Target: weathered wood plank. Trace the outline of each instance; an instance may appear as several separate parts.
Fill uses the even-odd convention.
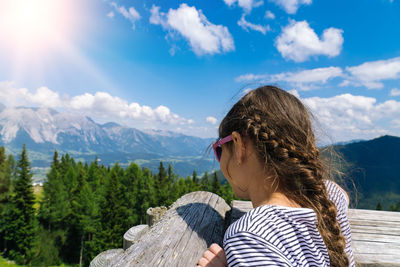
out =
[[[373,222],[382,222],[386,223],[391,222],[397,225],[400,224],[400,213],[398,212],[382,211],[369,210],[357,209],[349,209],[348,214],[350,220],[356,220]]]
[[[131,228],[124,234],[123,239],[123,249],[125,250],[127,249],[137,240],[144,234],[149,230],[149,226],[147,224],[145,225],[138,225]]]
[[[376,255],[379,254],[379,258],[385,256],[384,258],[386,259],[388,255],[392,255],[393,257],[397,258],[399,264],[400,262],[400,245],[395,243],[375,242],[376,241],[366,240],[356,240],[352,242],[353,250],[355,254],[355,256],[360,255],[374,255],[376,259]]]
[[[112,250],[101,253],[91,263],[91,267],[112,266],[194,266],[205,249],[212,243],[217,243],[221,245],[225,227],[239,218],[246,212],[252,209],[251,201],[232,201],[232,208],[226,204],[224,200],[215,194],[197,191],[186,195],[177,200],[162,217],[160,221],[151,226],[146,233],[136,240],[132,246],[125,250]],[[358,265],[362,267],[383,266],[400,266],[400,213],[391,212],[350,209],[348,213],[349,219],[352,229],[352,244]]]
[[[123,249],[113,249],[102,252],[98,255],[91,261],[90,266],[91,267],[104,267],[109,266],[111,260],[116,257],[120,256],[124,251]]]
[[[120,256],[111,262],[109,266],[194,266],[203,253],[211,243],[222,243],[225,216],[230,207],[222,198],[212,193],[198,191],[186,195],[177,200],[172,206],[164,215],[159,222],[153,225],[147,233],[138,240]]]

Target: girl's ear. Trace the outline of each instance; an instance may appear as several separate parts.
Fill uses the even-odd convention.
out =
[[[245,158],[246,147],[245,146],[244,140],[241,135],[237,132],[232,132],[232,138],[234,145],[234,152],[238,166],[244,162]]]

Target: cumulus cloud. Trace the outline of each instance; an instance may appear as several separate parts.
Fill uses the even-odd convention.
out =
[[[114,2],[112,2],[111,5],[114,9],[124,17],[129,20],[132,24],[133,31],[135,28],[135,22],[142,18],[141,17],[140,15],[134,7],[129,7],[129,9],[127,9],[123,6],[119,6]],[[112,14],[111,18],[112,17],[115,15],[111,12]]]
[[[250,0],[224,0],[224,1],[228,6],[232,6],[237,3],[239,7],[241,7],[246,13],[250,13],[252,9],[260,6],[264,4],[265,3],[261,0],[262,1]]]
[[[301,99],[310,109],[316,117],[318,122],[322,128],[322,131],[335,141],[344,141],[363,138],[369,139],[386,134],[400,135],[400,132],[393,127],[396,123],[396,118],[400,117],[400,102],[391,100],[378,104],[376,98],[361,96],[357,96],[350,94],[343,94],[328,98],[314,97]],[[389,121],[389,125],[385,122]]]
[[[62,100],[58,93],[52,91],[46,87],[41,87],[37,89],[33,94],[28,89],[24,88],[15,88],[14,83],[8,81],[2,82],[0,82],[0,96],[1,102],[6,103],[12,106],[33,104],[51,108],[55,108],[62,105]]]
[[[272,12],[268,10],[265,12],[265,16],[264,17],[268,19],[275,19],[275,16],[273,12],[272,14]]]
[[[300,6],[300,5],[304,4],[305,5],[310,5],[312,2],[312,0],[272,0],[272,1],[284,9],[287,13],[291,14],[295,14]]]
[[[400,90],[397,88],[393,88],[390,92],[390,96],[400,96]]]
[[[210,123],[214,125],[215,125],[218,121],[215,117],[209,116],[206,118],[206,122]]]
[[[400,78],[400,57],[396,57],[391,59],[374,61],[370,62],[366,62],[358,66],[350,67],[345,68],[350,74],[349,80],[347,80],[347,84],[350,84],[358,86],[365,86],[370,89],[379,89],[384,87],[382,80],[391,80]]]
[[[337,67],[328,67],[326,68],[318,68],[306,70],[295,72],[286,72],[275,74],[270,75],[266,74],[259,75],[249,74],[242,75],[236,78],[236,81],[241,82],[248,82],[255,81],[264,83],[269,82],[269,83],[284,82],[295,88],[299,90],[306,90],[317,89],[320,85],[325,84],[329,80],[343,76],[343,72],[341,68]]]
[[[349,86],[364,86],[369,89],[379,89],[384,87],[384,81],[389,80],[396,80],[400,79],[400,57],[392,58],[392,59],[367,62],[357,66],[349,66],[344,68],[343,70],[339,67],[329,67],[298,71],[299,72],[286,72],[275,74],[254,74],[250,73],[238,76],[234,79],[238,82],[260,82],[264,83],[269,82],[285,82],[292,86],[296,86],[296,89],[304,90],[315,89],[319,87],[319,85],[325,84],[330,80],[336,78],[342,79],[338,86],[344,87]],[[393,88],[389,95],[392,96],[398,96],[400,90],[397,88]]]
[[[227,27],[226,26],[211,24],[202,12],[202,11],[183,3],[178,9],[169,9],[168,13],[160,12],[160,7],[153,5],[151,11],[150,23],[162,26],[165,30],[169,31],[169,35],[173,36],[174,33],[178,33],[189,42],[189,44],[194,52],[198,55],[212,54],[231,51],[235,49],[233,39]]]
[[[95,118],[101,118],[107,120],[118,120],[144,123],[159,123],[167,125],[183,125],[194,124],[193,120],[184,118],[174,113],[167,107],[163,105],[153,108],[145,105],[141,105],[135,102],[130,103],[118,97],[105,92],[97,92],[94,94],[86,93],[71,97],[66,95],[61,97],[58,93],[53,91],[46,87],[41,87],[32,93],[27,88],[16,88],[12,82],[0,82],[0,97],[4,103],[10,106],[29,105],[61,109],[71,112],[79,112]]]
[[[269,25],[259,25],[251,23],[245,20],[245,14],[243,14],[241,18],[238,22],[238,25],[242,28],[247,31],[249,31],[249,29],[260,32],[265,35],[267,32],[271,30]]]
[[[324,55],[329,57],[333,57],[339,55],[341,51],[343,43],[342,30],[334,28],[329,28],[324,30],[321,39],[309,25],[307,21],[303,21],[297,22],[292,20],[289,25],[283,28],[281,34],[276,38],[275,45],[278,50],[285,59],[289,59],[299,63],[307,60],[312,56]]]

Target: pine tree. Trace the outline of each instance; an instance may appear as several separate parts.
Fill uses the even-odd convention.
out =
[[[219,183],[217,172],[214,172],[213,174],[212,189],[211,191],[216,194],[220,194],[221,192],[220,193],[221,188],[220,181]]]
[[[34,197],[32,185],[32,175],[30,171],[30,166],[25,145],[24,144],[20,158],[17,165],[17,176],[14,189],[11,198],[12,207],[8,212],[6,217],[7,223],[7,233],[6,238],[9,250],[6,254],[11,258],[16,260],[19,263],[27,264],[31,259],[32,247],[35,239],[36,231],[35,210],[33,206],[35,198]]]
[[[91,236],[95,233],[98,228],[97,225],[99,221],[99,212],[97,203],[95,202],[95,198],[93,193],[91,189],[86,180],[85,173],[85,167],[78,163],[77,187],[74,191],[74,198],[72,202],[72,213],[74,218],[73,221],[75,221],[75,228],[76,236],[80,238],[74,241],[79,241],[76,248],[76,252],[79,252],[79,266],[82,266],[82,264],[87,263],[95,256],[91,254],[90,255],[90,251],[86,252],[85,246],[86,242],[91,242]],[[78,259],[75,259],[74,262],[78,262]]]
[[[11,173],[7,159],[6,158],[5,149],[2,145],[0,148],[0,251],[6,250],[7,246],[6,239],[5,240],[6,232],[6,220],[5,222],[7,208],[8,209],[10,206],[11,180]]]
[[[57,151],[55,151],[52,162],[50,171],[47,175],[47,179],[43,185],[43,196],[40,207],[39,212],[39,219],[42,225],[49,231],[61,229],[65,229],[64,223],[70,211],[68,200],[68,195],[64,185],[63,180],[59,172],[60,168]]]
[[[168,164],[168,184],[171,185],[175,182],[175,175],[173,171],[173,168],[171,164]]]
[[[126,170],[123,179],[122,183],[125,187],[123,191],[124,197],[128,212],[128,218],[125,219],[128,221],[131,226],[139,224],[140,216],[139,211],[135,209],[137,202],[143,201],[137,197],[139,188],[138,189],[139,181],[142,176],[142,172],[139,166],[135,163],[131,163]]]
[[[142,168],[142,176],[139,178],[137,195],[136,208],[140,217],[139,219],[139,223],[142,224],[146,223],[146,212],[149,207],[153,207],[160,206],[160,204],[157,200],[156,194],[157,192],[155,188],[155,181],[152,174],[150,170],[146,168]]]
[[[206,171],[203,176],[200,183],[201,185],[201,190],[206,191],[211,191],[210,180],[209,176],[207,171]]]
[[[164,206],[168,205],[168,198],[169,192],[168,187],[167,174],[164,167],[163,162],[160,162],[159,168],[158,169],[159,171],[156,177],[157,177],[156,184],[156,188],[158,200],[158,205],[160,206],[164,205]]]
[[[379,201],[376,207],[376,210],[383,210],[382,206],[380,202]]]
[[[104,249],[116,248],[122,246],[122,237],[124,233],[128,230],[125,226],[126,224],[125,220],[127,216],[126,215],[126,210],[122,202],[126,200],[121,198],[121,186],[120,181],[121,173],[123,176],[123,169],[116,163],[110,171],[110,178],[109,183],[107,187],[105,196],[104,201],[101,207],[101,213],[102,237],[100,237],[104,245]]]
[[[197,172],[194,170],[192,174],[192,179],[193,183],[198,184],[198,181]]]

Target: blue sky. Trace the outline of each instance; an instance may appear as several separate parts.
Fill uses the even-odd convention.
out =
[[[115,121],[127,126],[142,129],[152,128],[175,131],[202,137],[216,137],[218,123],[236,100],[247,90],[262,84],[274,84],[298,96],[315,113],[317,134],[321,140],[344,141],[354,139],[369,139],[386,134],[400,136],[400,0],[336,1],[306,0],[256,0],[170,1],[36,0],[0,0],[0,100],[8,106],[37,106],[86,115],[98,122]]]

